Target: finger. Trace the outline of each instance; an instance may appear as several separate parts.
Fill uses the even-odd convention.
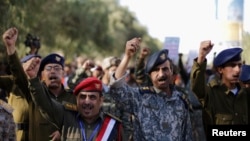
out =
[[[56,133],[52,133],[49,137],[53,137],[52,140],[54,139],[55,135],[54,134]]]
[[[8,33],[6,33],[3,38],[6,39],[11,39],[12,36]]]
[[[129,50],[133,52],[136,52],[137,50],[137,48],[135,44],[131,44],[131,48]]]
[[[10,31],[6,31],[8,32],[6,33],[4,38],[7,39],[11,39],[13,36],[14,35],[12,29],[8,30]]]
[[[13,27],[12,30],[13,30],[13,34],[16,34],[14,35],[18,34],[18,32],[17,28]]]
[[[49,141],[55,141],[56,140],[56,136],[55,136]]]
[[[149,49],[145,48],[144,47],[143,52],[148,52],[148,50]]]

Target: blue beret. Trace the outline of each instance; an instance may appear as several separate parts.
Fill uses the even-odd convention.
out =
[[[22,62],[20,63],[25,63],[26,62],[32,58],[34,57],[38,57],[41,58],[41,56],[37,54],[30,54],[24,57],[20,60]]]
[[[241,52],[243,51],[242,48],[237,47],[235,48],[229,48],[222,51],[215,57],[213,63],[214,67],[218,67],[223,65],[228,62],[235,61],[240,61],[241,59]]]
[[[64,66],[64,57],[63,57],[58,54],[53,54],[55,53],[51,54],[42,59],[39,70],[40,73],[43,69],[44,70],[45,65],[50,64],[48,63],[53,63],[61,65],[63,68]]]
[[[163,49],[159,51],[154,53],[148,58],[145,70],[145,71],[148,75],[152,70],[153,68],[163,63],[167,60],[168,56],[168,51],[167,49]]]
[[[240,75],[239,80],[243,82],[250,82],[250,65],[243,65],[242,68],[241,74]]]

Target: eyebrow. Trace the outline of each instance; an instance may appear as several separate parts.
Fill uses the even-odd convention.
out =
[[[244,64],[241,62],[230,62],[226,63],[222,66],[224,67],[233,66],[240,65]]]
[[[45,67],[49,66],[50,67],[60,66],[61,68],[61,65],[57,64],[53,65],[46,65]]]

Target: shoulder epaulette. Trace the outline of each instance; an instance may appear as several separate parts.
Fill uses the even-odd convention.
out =
[[[0,106],[6,111],[11,114],[12,114],[13,110],[14,110],[11,105],[10,105],[4,101],[2,100],[0,100]]]
[[[68,93],[73,94],[73,90],[68,88],[67,88],[64,90]]]
[[[153,87],[151,86],[141,86],[140,88],[139,86],[139,90],[141,94],[148,93],[155,93],[155,91]]]
[[[71,103],[64,101],[62,103],[65,109],[72,111],[77,111],[77,107],[76,104]]]
[[[189,100],[187,95],[186,94],[182,92],[180,96],[180,97],[183,101],[186,107],[187,108],[191,111],[193,111],[193,107]]]
[[[122,120],[115,116],[109,113],[105,112],[105,115],[109,116],[114,119],[120,122],[122,122]]]
[[[208,84],[212,87],[220,85],[220,80],[219,77],[218,79],[216,75],[214,78],[212,78]]]

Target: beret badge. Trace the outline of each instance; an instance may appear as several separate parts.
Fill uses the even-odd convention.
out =
[[[99,84],[95,84],[95,88],[98,89],[102,88],[101,87],[101,85]]]
[[[166,54],[164,52],[160,57],[161,60],[165,60],[166,58]]]
[[[62,61],[61,60],[61,58],[57,56],[55,56],[55,60],[58,62]]]

